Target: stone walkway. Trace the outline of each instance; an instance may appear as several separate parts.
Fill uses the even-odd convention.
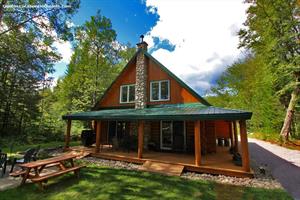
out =
[[[249,138],[249,146],[250,154],[251,158],[261,165],[266,167],[271,170],[273,177],[277,179],[281,184],[296,200],[300,200],[300,151],[295,150],[291,150],[283,147],[259,140]]]
[[[3,178],[0,178],[0,191],[7,190],[5,189],[13,188],[19,186],[19,185],[21,181],[21,179],[19,178],[10,177],[9,174],[10,166],[7,166],[7,169],[5,174]]]

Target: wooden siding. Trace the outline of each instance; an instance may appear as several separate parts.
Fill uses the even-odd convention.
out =
[[[203,135],[205,143],[205,147],[204,152],[207,153],[216,153],[216,125],[215,121],[205,121],[205,130]]]
[[[187,152],[192,152],[193,154],[194,150],[194,146],[195,148],[194,141],[194,122],[192,121],[186,121],[186,148]]]
[[[159,150],[160,148],[160,121],[154,121],[150,122],[150,131],[151,129],[150,137],[150,141],[155,143],[156,147],[156,150]]]
[[[148,103],[149,105],[158,104],[171,104],[188,103],[192,103],[199,102],[199,100],[188,91],[184,88],[176,81],[165,72],[155,63],[150,60],[148,64],[148,81],[147,86],[148,92],[147,90],[148,96]],[[170,80],[170,100],[168,101],[164,101],[150,102],[150,83],[151,81],[155,81],[158,80]]]
[[[214,121],[210,120],[208,121],[201,121],[201,148],[202,154],[216,153],[217,146],[216,145],[216,137],[217,139],[216,130],[218,129],[223,131],[224,127],[217,127],[224,124],[228,125],[228,123],[220,123],[220,121]],[[194,121],[187,121],[185,122],[186,134],[186,151],[192,153],[194,153],[195,144],[194,143]],[[156,121],[151,121],[149,122],[150,126],[150,137],[149,142],[155,143],[156,150],[160,150],[160,121],[158,120]],[[107,121],[103,121],[101,136],[101,143],[105,144],[105,142],[107,139],[108,122]],[[130,134],[138,135],[137,134],[137,124],[134,122],[130,122]]]
[[[230,138],[230,122],[222,120],[217,120],[216,122],[215,120],[216,128],[216,137],[219,138]]]
[[[201,150],[203,154],[210,153],[215,153],[216,151],[216,143],[215,126],[215,122],[213,121],[201,121]],[[194,152],[194,122],[192,121],[186,121],[186,127],[187,147],[187,151],[190,152]]]
[[[100,107],[113,107],[126,106],[124,107],[130,106],[134,106],[134,103],[121,103],[120,105],[120,86],[122,85],[131,84],[135,84],[136,69],[135,67],[136,63],[134,62],[133,62],[129,64],[129,65],[112,85],[103,98],[100,102]]]
[[[108,121],[101,121],[101,134],[100,143],[103,144],[108,144]]]
[[[148,58],[146,58],[148,62],[148,66],[147,93],[147,100],[148,98],[147,105],[160,104],[170,104],[189,103],[194,103],[200,101],[192,94],[164,71],[155,63]],[[110,108],[123,106],[126,107],[130,106],[134,107],[134,103],[120,103],[119,98],[120,100],[120,86],[128,84],[135,84],[136,68],[136,62],[131,62],[128,66],[112,85],[103,98],[100,102],[99,105],[100,108]],[[170,80],[170,100],[164,101],[150,102],[150,82],[157,80]]]

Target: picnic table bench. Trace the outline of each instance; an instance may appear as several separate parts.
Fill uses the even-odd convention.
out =
[[[70,154],[67,154],[63,155],[47,159],[41,160],[36,161],[19,165],[22,169],[22,170],[15,172],[14,172],[9,175],[14,176],[22,176],[21,186],[25,183],[27,179],[29,179],[33,182],[38,184],[42,190],[44,188],[43,183],[48,181],[48,179],[62,175],[66,173],[72,172],[79,177],[79,172],[82,167],[86,167],[84,165],[76,166],[74,164],[73,160],[76,156],[77,155]],[[59,170],[53,172],[47,173],[43,173],[44,168],[54,167],[55,165],[58,169]],[[69,165],[66,164],[69,163]]]

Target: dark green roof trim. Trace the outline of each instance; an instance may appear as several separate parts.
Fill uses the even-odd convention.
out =
[[[183,81],[178,77],[174,74],[161,63],[157,60],[150,54],[148,52],[144,51],[144,53],[148,58],[152,60],[157,64],[169,75],[177,81],[180,85],[186,89],[196,97],[197,97],[199,101],[208,106],[212,105],[203,98],[196,92]]]
[[[251,118],[252,114],[251,112],[239,110],[229,109],[220,108],[211,106],[206,106],[200,103],[195,103],[193,104],[182,104],[164,105],[160,105],[154,106],[150,108],[140,109],[122,109],[104,110],[85,112],[70,114],[62,116],[63,119],[78,120],[246,120]]]
[[[132,109],[136,107],[134,105],[128,106],[130,105],[126,106],[122,106],[124,105],[120,106],[116,106],[106,107],[101,107],[98,109],[96,110],[102,110],[117,109]]]

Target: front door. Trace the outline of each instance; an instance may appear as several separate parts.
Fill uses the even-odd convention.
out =
[[[172,121],[161,121],[161,141],[160,148],[164,150],[171,150],[173,145],[173,134],[172,125]]]

